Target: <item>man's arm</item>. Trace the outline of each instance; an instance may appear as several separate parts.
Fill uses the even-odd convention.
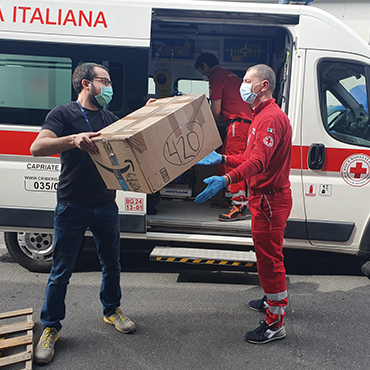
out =
[[[78,148],[85,151],[89,152],[91,154],[98,154],[98,149],[95,144],[91,140],[92,137],[100,136],[100,133],[92,132],[86,132],[74,135],[59,137],[52,131],[47,129],[42,129],[39,134],[35,140],[32,144],[30,150],[32,155],[36,157],[39,156],[49,156],[69,150],[74,148]]]
[[[221,104],[222,100],[214,100],[216,101],[211,101],[211,107],[212,113],[216,122],[220,116],[221,112]]]

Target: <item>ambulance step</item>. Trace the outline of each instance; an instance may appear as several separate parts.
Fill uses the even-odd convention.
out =
[[[150,261],[167,262],[171,262],[193,264],[214,265],[223,266],[246,267],[254,267],[256,264],[256,257],[254,251],[232,251],[226,250],[204,249],[191,248],[171,247],[166,247],[156,246],[150,254]]]

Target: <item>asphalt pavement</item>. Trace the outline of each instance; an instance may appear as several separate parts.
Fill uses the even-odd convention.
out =
[[[121,275],[121,282],[123,295],[122,304],[124,311],[137,325],[137,332],[125,336],[103,321],[99,299],[100,271],[75,271],[68,289],[66,304],[67,313],[56,349],[55,357],[50,364],[40,367],[34,364],[34,369],[68,369],[187,370],[213,369],[228,370],[253,369],[260,370],[271,369],[346,370],[370,368],[370,323],[369,294],[370,280],[360,275],[326,275],[288,274],[289,307],[286,318],[287,337],[283,340],[261,345],[246,344],[243,337],[246,331],[256,328],[265,315],[250,310],[247,306],[249,300],[262,297],[262,292],[256,273],[234,272],[220,272],[187,270],[175,272],[135,272],[125,268]],[[35,320],[34,337],[36,343],[42,329],[39,319],[48,274],[31,273],[12,261],[0,241],[0,312],[33,307]]]

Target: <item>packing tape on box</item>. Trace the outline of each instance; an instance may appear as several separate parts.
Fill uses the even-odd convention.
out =
[[[149,113],[137,119],[133,122],[128,125],[117,130],[112,133],[107,137],[108,139],[115,135],[116,135],[130,128],[147,119],[147,118],[156,114],[184,96],[175,96],[164,104],[162,104],[157,108]],[[200,100],[197,107],[194,111],[189,121],[187,121],[185,116],[181,118],[183,118],[184,124],[192,123],[197,115],[199,115],[199,111],[203,101]],[[174,120],[172,121],[170,120],[171,127],[175,130],[177,128],[182,126],[178,122]],[[204,124],[205,120],[202,113],[200,111],[200,114],[202,121],[198,123],[202,126]],[[189,101],[192,101],[193,96],[189,96]]]
[[[198,117],[200,122],[198,122],[202,127],[205,122],[205,119],[200,109],[202,105],[202,100],[198,101],[198,106],[194,109],[190,119],[188,119],[183,111],[174,112],[173,116],[171,116],[167,117],[174,132],[176,136],[177,137],[182,135],[181,130],[176,130],[177,128],[181,128],[188,125],[189,131],[192,131],[195,123],[195,117],[199,116]],[[190,98],[189,101],[191,101]]]
[[[154,110],[147,114],[139,118],[130,124],[115,131],[108,136],[107,135],[107,139],[111,138],[112,136],[116,135],[133,126],[145,120],[149,117],[153,115],[161,110],[166,107],[173,103],[178,97],[175,97],[168,102],[164,104],[163,104]]]
[[[105,137],[101,140],[104,150],[105,150],[112,165],[113,166],[118,167],[120,166],[118,161],[109,142]],[[117,180],[121,187],[123,191],[128,191],[130,190],[127,185],[123,178],[121,173],[120,170],[116,169],[113,168],[113,172]]]

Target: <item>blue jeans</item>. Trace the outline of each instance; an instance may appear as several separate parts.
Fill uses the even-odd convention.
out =
[[[53,263],[46,289],[45,299],[40,318],[44,327],[55,327],[58,331],[62,327],[61,322],[65,317],[65,298],[68,284],[77,260],[87,228],[91,229],[97,248],[97,252],[102,268],[102,280],[100,292],[100,297],[103,307],[103,315],[110,316],[120,304],[121,297],[120,280],[120,232],[118,210],[116,202],[112,201],[98,207],[86,207],[68,203],[58,203],[55,209],[54,226],[55,239],[54,240]]]

